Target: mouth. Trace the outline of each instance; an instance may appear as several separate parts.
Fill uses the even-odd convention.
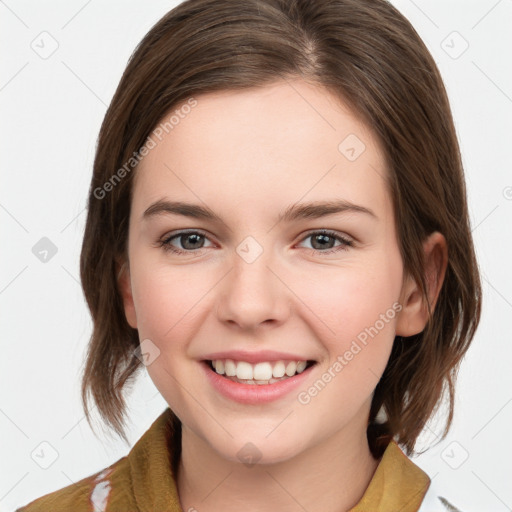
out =
[[[244,361],[238,361],[231,359],[218,359],[216,360],[203,360],[202,363],[212,372],[225,379],[236,383],[260,386],[271,385],[281,381],[289,379],[303,372],[318,363],[313,360],[284,360],[261,362],[254,364]]]

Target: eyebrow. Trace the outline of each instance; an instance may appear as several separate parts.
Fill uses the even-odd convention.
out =
[[[377,215],[369,208],[349,202],[345,200],[329,200],[304,203],[296,203],[289,206],[278,216],[277,222],[290,222],[302,219],[314,219],[338,213],[343,213],[347,212],[356,213],[363,213],[377,219]],[[142,220],[147,220],[155,216],[168,214],[177,215],[198,219],[207,220],[220,223],[224,223],[224,221],[208,207],[190,203],[162,199],[150,205],[144,212],[142,216]]]

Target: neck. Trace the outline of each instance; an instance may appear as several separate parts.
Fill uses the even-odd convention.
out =
[[[279,510],[283,512],[337,512],[348,511],[360,501],[379,463],[371,454],[364,429],[359,429],[357,435],[348,431],[348,426],[313,446],[284,461],[271,464],[256,464],[249,466],[223,458],[202,438],[197,436],[191,429],[183,425],[181,458],[177,476],[177,487],[183,511],[218,512],[228,512],[243,509],[247,512],[267,510]]]

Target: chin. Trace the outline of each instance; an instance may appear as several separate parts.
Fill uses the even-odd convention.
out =
[[[266,437],[268,431],[266,430],[260,434],[253,433],[252,435],[236,435],[233,432],[234,438],[225,439],[223,443],[218,444],[213,440],[209,441],[211,446],[221,457],[232,462],[240,463],[248,467],[256,465],[281,463],[294,458],[301,453],[304,448],[303,443],[303,439],[296,439],[284,433],[280,436],[277,432],[273,432],[270,437]]]

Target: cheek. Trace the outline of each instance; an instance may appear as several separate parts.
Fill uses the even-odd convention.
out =
[[[161,345],[160,349],[177,348],[182,340],[190,339],[192,326],[195,317],[208,301],[207,292],[214,286],[215,280],[207,270],[201,273],[193,272],[186,265],[180,266],[171,266],[167,264],[150,264],[146,258],[146,264],[134,265],[135,270],[132,275],[133,291],[139,334],[141,339],[146,338],[152,339],[157,344]]]
[[[308,317],[317,319],[313,323],[321,328],[325,335],[319,339],[331,339],[335,345],[357,337],[361,332],[377,323],[381,330],[386,333],[393,330],[396,313],[396,303],[400,292],[401,274],[399,265],[384,264],[377,258],[378,264],[367,260],[363,266],[352,265],[346,268],[334,268],[326,269],[324,278],[318,274],[312,279],[298,281],[294,289],[299,297],[303,298],[304,307],[303,311],[310,310]],[[384,327],[380,321],[383,314],[386,318]]]
[[[307,298],[305,302],[308,310],[309,325],[315,325],[315,337],[321,341],[326,354],[326,360],[322,362],[320,381],[317,388],[304,392],[311,397],[326,385],[320,401],[339,405],[353,411],[360,407],[363,399],[370,396],[378,382],[386,366],[394,342],[396,319],[401,307],[397,301],[400,292],[402,275],[399,255],[388,254],[365,260],[364,265],[332,270],[322,286],[311,282],[303,285],[300,293]]]
[[[195,394],[195,384],[200,381],[199,375],[196,379],[192,372],[198,371],[194,364],[187,362],[186,352],[190,343],[204,322],[196,316],[206,308],[210,307],[207,292],[214,286],[215,280],[204,273],[200,275],[194,274],[184,266],[173,266],[147,263],[137,266],[138,270],[132,275],[134,288],[134,299],[140,340],[149,339],[158,349],[158,356],[146,369],[156,387],[178,415],[186,415],[187,408],[188,392]],[[185,388],[182,387],[183,383],[187,383]]]
[[[326,415],[338,418],[343,414],[349,417],[357,412],[365,400],[369,399],[384,371],[390,355],[395,336],[395,325],[400,306],[396,301],[398,291],[396,286],[387,286],[387,279],[377,283],[373,278],[357,279],[353,275],[349,278],[333,280],[329,301],[324,295],[314,291],[309,295],[311,308],[319,318],[308,323],[316,326],[315,335],[321,342],[326,353],[326,359],[321,362],[317,377],[310,388],[301,390],[302,394],[298,398],[301,404],[315,403],[315,407],[326,408]]]

